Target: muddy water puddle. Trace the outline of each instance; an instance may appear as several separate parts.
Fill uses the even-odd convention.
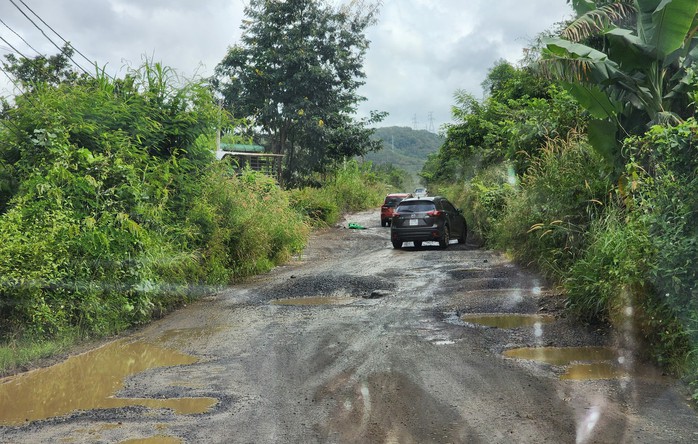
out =
[[[522,348],[507,350],[503,354],[508,357],[530,360],[556,365],[566,365],[576,361],[585,362],[591,362],[613,360],[616,358],[616,353],[613,349],[606,347],[534,347],[530,348]]]
[[[194,364],[199,360],[192,356],[139,341],[133,342],[119,340],[84,354],[70,357],[65,361],[56,365],[0,380],[0,425],[17,425],[25,422],[62,416],[75,411],[141,406],[155,409],[162,408],[172,409],[176,414],[197,414],[206,412],[217,403],[217,399],[208,397],[159,399],[151,398],[116,398],[116,393],[123,388],[127,377],[150,369]]]
[[[503,353],[507,357],[528,360],[566,367],[566,372],[559,378],[567,380],[579,380],[612,379],[626,375],[617,365],[618,359],[617,353],[614,349],[606,347],[534,347],[532,348],[521,348],[508,350]]]
[[[506,329],[510,329],[524,327],[534,327],[554,322],[555,318],[548,315],[505,314],[467,314],[460,317],[463,322],[485,326]]]
[[[564,374],[559,378],[565,380],[586,380],[609,379],[613,379],[629,375],[618,366],[610,362],[597,362],[593,363],[577,364],[569,366]]]
[[[345,296],[326,296],[322,297],[304,297],[280,299],[272,300],[271,305],[297,306],[312,306],[335,305],[347,305],[357,301],[357,298]]]
[[[205,327],[173,329],[162,332],[157,339],[158,343],[170,346],[177,347],[185,346],[193,342],[202,340],[210,337],[216,334],[229,330],[232,326],[209,326]]]

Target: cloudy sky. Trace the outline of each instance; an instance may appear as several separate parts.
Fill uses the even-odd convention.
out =
[[[388,111],[389,115],[379,126],[405,126],[421,129],[437,129],[449,121],[454,91],[461,89],[482,97],[482,82],[495,61],[505,59],[515,63],[521,59],[523,50],[536,35],[571,15],[571,9],[565,0],[384,0],[378,24],[369,29],[368,36],[372,43],[365,60],[366,83],[359,92],[368,99],[359,108],[360,116],[366,116],[370,110]],[[209,76],[228,48],[238,41],[245,0],[0,0],[0,54],[18,51],[28,57],[59,52],[50,40],[61,46],[63,37],[89,59],[106,68],[111,75],[123,75],[127,66],[138,67],[146,56],[174,69],[184,77]],[[13,87],[0,72],[0,96],[12,95]],[[89,63],[77,55],[73,60],[87,68]],[[20,7],[41,30],[19,11]],[[55,30],[61,37],[53,33],[41,20]]]

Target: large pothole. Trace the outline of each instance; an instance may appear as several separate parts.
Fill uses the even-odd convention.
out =
[[[275,300],[288,300],[298,298],[306,299],[311,305],[312,299],[325,298],[348,298],[352,300],[356,298],[368,298],[375,290],[388,290],[393,288],[395,284],[386,279],[370,276],[342,275],[310,275],[293,277],[278,285],[260,291],[261,298],[266,301]]]

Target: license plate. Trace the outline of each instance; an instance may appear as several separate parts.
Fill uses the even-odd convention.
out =
[[[416,219],[410,219],[409,222],[409,226],[417,226],[418,224],[418,220]]]

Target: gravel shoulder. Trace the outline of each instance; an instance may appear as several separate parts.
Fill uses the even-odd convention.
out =
[[[190,305],[128,336],[125,340],[177,351],[198,358],[194,364],[156,367],[128,376],[113,397],[131,399],[215,398],[215,406],[204,413],[182,414],[167,408],[150,408],[139,405],[95,410],[87,408],[57,417],[0,428],[0,442],[125,442],[132,439],[167,439],[171,442],[244,443],[254,442],[489,443],[666,443],[698,441],[698,419],[679,383],[632,359],[632,350],[616,350],[627,373],[610,379],[560,380],[569,366],[505,357],[502,352],[523,347],[615,346],[629,342],[606,332],[576,324],[562,315],[560,298],[536,275],[513,264],[499,253],[453,243],[445,251],[434,245],[396,250],[389,245],[389,228],[381,228],[377,209],[352,215],[342,223],[357,222],[368,229],[330,228],[316,232],[304,254],[286,265]],[[464,315],[483,314],[537,314],[549,317],[549,324],[512,328],[493,328],[465,321]],[[11,400],[0,398],[0,407],[9,409]],[[302,299],[307,305],[281,305]]]

